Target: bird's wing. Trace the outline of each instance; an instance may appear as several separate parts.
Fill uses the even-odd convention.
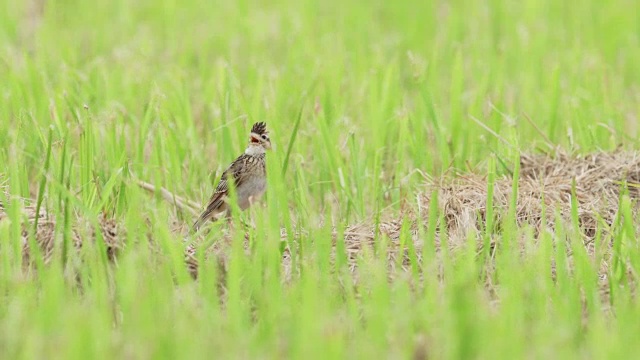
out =
[[[224,203],[229,192],[229,182],[232,181],[235,188],[242,185],[243,181],[247,178],[246,166],[252,161],[252,157],[245,154],[243,154],[236,159],[223,173],[217,186],[207,204],[208,205],[194,225],[194,230],[196,230],[205,222],[218,212]]]
[[[228,194],[230,181],[233,182],[233,186],[236,188],[242,185],[242,184],[246,179],[247,169],[252,157],[244,154],[239,157],[224,171],[218,184],[208,203],[210,205],[217,201]]]

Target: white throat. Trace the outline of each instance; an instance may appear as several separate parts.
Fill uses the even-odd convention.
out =
[[[254,156],[262,154],[265,154],[265,149],[263,146],[259,145],[249,144],[245,151],[245,154]]]

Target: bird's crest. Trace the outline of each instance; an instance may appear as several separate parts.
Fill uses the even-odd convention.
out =
[[[263,135],[263,134],[267,133],[266,124],[265,122],[258,122],[253,125],[251,132],[259,135]]]

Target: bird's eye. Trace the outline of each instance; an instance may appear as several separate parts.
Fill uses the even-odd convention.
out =
[[[268,138],[268,136],[264,134],[260,137],[264,140],[267,140]]]

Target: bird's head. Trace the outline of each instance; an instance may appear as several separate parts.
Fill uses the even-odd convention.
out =
[[[254,124],[251,130],[248,147],[247,149],[247,153],[252,152],[263,152],[272,148],[271,143],[266,126],[265,122],[259,122]]]

